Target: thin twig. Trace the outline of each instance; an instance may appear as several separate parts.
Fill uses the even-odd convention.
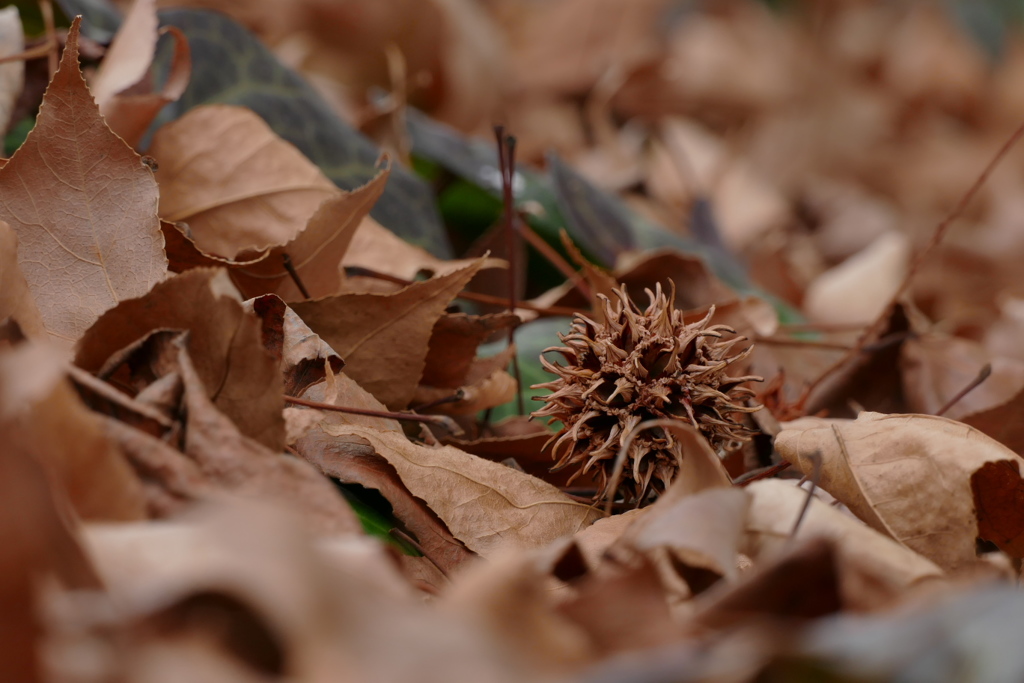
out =
[[[293,264],[289,254],[283,252],[282,256],[283,266],[302,295],[306,299],[312,299],[310,295]]]
[[[749,472],[736,479],[734,483],[738,486],[745,487],[754,482],[773,477],[792,466],[787,460],[774,465]]]
[[[59,61],[58,52],[58,45],[52,4],[52,0],[39,0],[39,6],[43,18],[47,43],[49,50],[49,58],[48,62],[49,72],[49,77],[52,79],[58,68]]]
[[[853,345],[835,342],[827,342],[794,338],[754,336],[753,341],[764,344],[782,346],[797,346],[830,350],[849,351],[854,348]]]
[[[942,416],[959,401],[985,381],[991,375],[992,369],[991,363],[986,363],[975,378],[955,395],[934,414],[937,416]]]
[[[345,266],[346,275],[368,277],[385,281],[404,286],[412,285],[413,281],[383,273],[359,266]],[[549,307],[539,306],[526,301],[517,301],[515,307],[536,312],[542,315],[572,317],[576,315],[579,311],[573,308],[553,306]],[[511,303],[507,298],[471,292],[462,291],[455,298],[473,302],[509,308]]]
[[[47,41],[41,44],[23,51],[16,54],[0,57],[0,64],[2,64],[19,61],[26,61],[46,56],[53,53],[54,45]]]
[[[567,279],[589,302],[593,302],[593,293],[585,278],[580,271],[575,270],[562,256],[532,229],[520,213],[519,231],[523,239],[539,253]]]
[[[822,462],[822,458],[820,452],[815,451],[807,456],[812,462],[812,475],[804,478],[810,481],[810,486],[807,492],[807,496],[795,521],[789,536],[790,540],[795,537],[801,525],[812,502],[819,481]],[[840,441],[841,447],[845,455],[845,446],[835,425],[832,425],[833,432]]]
[[[506,237],[507,259],[509,265],[508,278],[508,294],[510,312],[516,308],[518,265],[517,251],[518,247],[514,199],[515,156],[516,140],[513,136],[505,134],[503,126],[497,125],[494,129],[498,147],[498,156],[501,175],[504,211],[504,229]],[[513,354],[511,359],[512,373],[517,383],[516,402],[518,414],[523,416],[525,409],[522,392],[523,388],[517,354]],[[515,326],[508,329],[508,344],[511,349],[515,343]]]
[[[429,554],[418,541],[402,530],[396,527],[392,527],[388,532],[392,537],[407,544],[416,550],[446,578],[450,578],[448,574]]]
[[[953,223],[962,216],[968,206],[985,184],[990,176],[1024,134],[1024,123],[1021,123],[1003,144],[947,216],[938,223],[929,242],[922,251],[917,254],[886,310],[888,312],[907,291],[912,281],[932,251],[939,245]],[[885,320],[881,318],[865,328],[853,349],[842,359],[829,368],[811,384],[812,391],[822,385],[831,377],[845,368],[850,360],[867,349],[867,340],[884,324]]]
[[[405,413],[346,407],[303,399],[286,395],[284,399],[287,403],[321,410],[373,417],[417,422],[434,425],[445,429],[455,436],[463,433],[456,423],[446,416],[424,416]]]

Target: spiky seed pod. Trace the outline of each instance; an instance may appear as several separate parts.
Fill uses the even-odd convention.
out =
[[[558,365],[540,357],[545,369],[557,376],[553,381],[534,386],[553,392],[536,400],[547,401],[545,406],[531,415],[561,421],[565,427],[553,439],[554,471],[569,467],[577,468],[570,481],[596,467],[599,486],[596,499],[621,494],[630,503],[642,504],[651,491],[662,492],[675,477],[682,457],[681,446],[669,431],[656,428],[643,431],[632,441],[618,491],[608,491],[614,460],[625,438],[643,421],[658,418],[684,419],[698,429],[716,449],[726,449],[750,438],[751,431],[735,418],[739,414],[754,412],[761,406],[745,405],[754,392],[741,384],[762,379],[756,376],[728,377],[728,368],[750,355],[752,345],[737,352],[733,347],[746,339],[724,324],[709,326],[714,308],[700,321],[686,325],[682,312],[674,308],[674,296],[665,296],[659,284],[654,292],[646,290],[651,304],[642,312],[629,298],[623,286],[614,292],[618,302],[601,295],[606,323],[600,324],[578,314],[568,335],[558,334],[564,346],[544,350],[559,352],[568,364]]]

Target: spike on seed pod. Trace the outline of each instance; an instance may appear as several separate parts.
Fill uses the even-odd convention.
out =
[[[642,311],[629,299],[624,286],[614,291],[616,302],[600,294],[606,321],[602,324],[577,314],[569,334],[558,334],[563,345],[544,350],[559,353],[566,362],[564,366],[541,357],[542,366],[556,379],[533,387],[552,392],[536,399],[547,403],[531,416],[562,421],[563,429],[552,438],[553,471],[575,468],[571,480],[596,470],[599,488],[595,500],[620,494],[628,503],[642,504],[652,492],[661,493],[676,476],[682,456],[680,443],[669,432],[655,428],[637,435],[630,447],[618,491],[609,491],[612,465],[624,440],[640,422],[661,417],[685,420],[698,429],[715,449],[728,450],[749,439],[753,432],[741,422],[742,414],[757,411],[761,406],[747,404],[754,392],[742,384],[763,379],[755,376],[730,376],[733,367],[749,355],[752,345],[736,351],[735,346],[746,339],[726,325],[709,325],[714,313],[713,307],[703,319],[686,325],[682,312],[674,308],[674,294],[666,296],[659,284],[654,291],[646,290],[650,304]]]

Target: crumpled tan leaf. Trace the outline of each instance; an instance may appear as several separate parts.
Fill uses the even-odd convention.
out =
[[[183,403],[187,417],[184,448],[185,454],[196,463],[206,479],[218,487],[243,495],[283,503],[300,512],[307,527],[323,534],[353,532],[361,528],[355,514],[332,484],[309,464],[292,456],[273,451],[239,432],[236,426],[209,399],[189,356],[182,334],[170,343],[177,351],[177,365],[184,388]]]
[[[537,548],[561,537],[575,534],[601,516],[593,507],[574,501],[549,484],[511,468],[481,459],[449,446],[428,447],[410,443],[402,433],[382,432],[364,427],[324,425],[325,432],[340,439],[369,446],[394,467],[403,483],[414,496],[421,499],[441,518],[453,535],[470,549],[486,558],[504,550]]]
[[[156,210],[159,192],[151,172],[134,151],[106,127],[78,67],[78,30],[80,19],[70,29],[61,65],[47,90],[35,127],[13,157],[0,171],[0,218],[11,226],[19,238],[19,262],[50,336],[72,345],[99,316],[122,300],[140,296],[165,277],[167,264]]]
[[[787,424],[775,441],[780,454],[808,476],[813,476],[815,458],[821,458],[820,484],[869,526],[886,534],[947,570],[975,562],[977,537],[993,541],[1010,554],[1018,557],[1024,545],[1024,527],[1014,518],[997,533],[982,520],[982,510],[994,511],[994,497],[1006,495],[1000,489],[1006,484],[1013,490],[1019,480],[1020,456],[977,430],[950,419],[923,415],[887,415],[863,412],[856,420],[830,420],[807,417]],[[983,473],[996,466],[1007,478],[985,479]]]
[[[319,169],[293,146],[280,138],[252,110],[228,105],[207,105],[194,108],[180,118],[160,128],[148,153],[159,163],[156,178],[160,186],[160,215],[165,221],[187,223],[189,237],[202,252],[231,260],[250,259],[272,247],[287,244],[301,232],[320,205],[340,192]]]
[[[411,596],[387,554],[371,540],[340,536],[314,544],[299,518],[263,503],[231,500],[207,506],[175,522],[138,526],[92,526],[86,540],[112,596],[123,609],[102,627],[80,633],[76,644],[78,676],[83,665],[81,654],[117,653],[125,681],[142,683],[181,673],[188,680],[246,681],[289,680],[317,683],[340,681],[493,681],[497,683],[555,680],[491,634],[455,614],[428,609]],[[400,656],[395,656],[394,643],[402,643]]]
[[[442,521],[404,485],[394,466],[375,452],[373,447],[342,441],[325,433],[322,427],[309,433],[295,444],[296,451],[326,475],[348,484],[356,484],[379,491],[391,505],[394,515],[419,544],[427,558],[447,575],[452,576],[463,564],[475,557],[451,533]]]
[[[869,609],[890,604],[893,599],[908,589],[942,576],[942,570],[932,562],[818,499],[813,497],[796,534],[797,539],[824,537],[836,543],[841,589],[844,599],[850,606]],[[767,561],[783,552],[789,544],[794,526],[807,500],[807,492],[783,480],[766,480],[754,483],[744,489],[750,497],[745,536],[742,551],[757,563]]]

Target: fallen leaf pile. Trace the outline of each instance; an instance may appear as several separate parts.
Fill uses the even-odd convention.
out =
[[[0,11],[0,115],[7,149],[0,180],[0,681],[27,683],[490,681],[557,683],[828,681],[989,682],[1024,681],[1024,597],[1018,590],[1024,550],[1024,232],[1024,147],[1014,146],[1024,119],[1022,17],[1007,3],[606,0],[131,0],[25,0]]]

